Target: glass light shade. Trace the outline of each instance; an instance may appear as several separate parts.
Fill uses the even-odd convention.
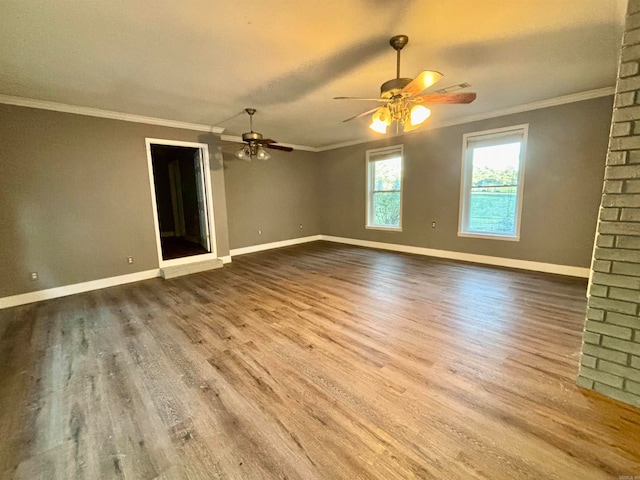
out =
[[[249,161],[251,160],[250,149],[248,145],[245,145],[237,151],[234,153],[235,157],[242,160]]]
[[[256,159],[261,160],[265,161],[270,159],[271,155],[261,146],[259,146],[256,153]]]
[[[373,114],[372,118],[372,122],[369,127],[371,129],[379,133],[385,134],[388,126],[391,124],[391,116],[388,108],[386,107],[381,107]]]
[[[385,106],[378,108],[372,117],[372,122],[379,122],[384,123],[388,127],[391,123],[391,113],[388,107]]]
[[[384,134],[386,133],[387,128],[387,124],[379,120],[373,120],[369,127],[372,130],[379,133]]]
[[[428,108],[421,105],[416,105],[412,107],[410,114],[410,122],[412,126],[420,125],[422,123],[430,116],[431,112]]]

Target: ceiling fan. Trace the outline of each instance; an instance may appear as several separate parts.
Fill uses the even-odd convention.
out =
[[[250,132],[242,133],[242,139],[246,144],[234,153],[236,158],[248,161],[257,159],[260,160],[267,160],[271,158],[271,156],[265,149],[265,147],[271,149],[289,152],[293,151],[293,148],[281,145],[277,145],[275,140],[269,139],[264,139],[262,134],[253,131],[253,116],[256,112],[256,109],[252,108],[246,108],[245,110],[250,118]]]
[[[404,132],[415,130],[430,116],[431,111],[422,104],[465,104],[473,102],[476,97],[476,93],[440,93],[419,95],[425,90],[433,85],[444,76],[436,71],[423,71],[414,79],[400,77],[400,52],[408,42],[408,35],[396,35],[390,39],[390,45],[397,51],[397,59],[396,78],[386,81],[381,86],[381,98],[339,97],[333,97],[337,100],[361,100],[383,102],[383,106],[374,108],[345,120],[347,122],[373,113],[370,129],[380,133],[386,133],[387,127],[396,121],[398,125],[402,124]],[[461,84],[462,89],[469,84]],[[450,88],[445,90],[450,92]]]

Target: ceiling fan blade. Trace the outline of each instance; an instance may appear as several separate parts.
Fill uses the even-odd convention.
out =
[[[471,92],[467,93],[461,93],[439,94],[428,94],[416,97],[413,99],[417,102],[431,104],[467,104],[473,102],[476,98],[476,93]]]
[[[373,98],[353,97],[342,96],[338,97],[333,97],[333,99],[338,100],[359,100],[372,101],[385,102],[389,101],[387,99],[379,98]]]
[[[436,71],[428,71],[423,71],[413,80],[400,91],[403,93],[407,93],[411,96],[417,95],[426,89],[433,85],[440,80],[443,76],[442,74]]]
[[[279,150],[286,151],[288,152],[293,151],[293,148],[275,144],[277,143],[275,140],[271,139],[263,139],[258,142],[264,147]]]
[[[369,110],[349,118],[345,120],[343,120],[343,123],[348,122],[352,120],[360,118],[370,114],[374,112],[379,108],[381,107],[376,107],[374,108]]]
[[[293,151],[294,149],[290,147],[269,143],[270,144],[265,144],[264,147],[271,149],[279,150],[289,152]]]

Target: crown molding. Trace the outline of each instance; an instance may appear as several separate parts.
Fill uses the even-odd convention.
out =
[[[382,137],[375,139],[357,140],[339,143],[318,148],[314,151],[321,152],[351,146],[373,142],[384,138],[401,137],[407,135],[413,135],[421,132],[488,119],[556,106],[608,96],[615,94],[615,87],[606,87],[598,89],[561,96],[489,112],[465,116],[450,121],[434,122],[425,127],[412,132],[404,133]]]
[[[48,101],[5,95],[0,93],[0,104],[5,104],[61,112],[116,120],[161,126],[212,133],[222,133],[224,128],[201,124],[197,124],[172,120],[126,113],[93,108]]]
[[[302,145],[294,144],[287,143],[277,142],[277,145],[289,147],[295,150],[314,152],[319,152],[320,150],[319,148]],[[244,142],[241,136],[228,135],[225,134],[221,135],[221,140],[226,141],[237,143],[244,143]]]
[[[613,95],[615,91],[614,87],[603,88],[576,93],[493,111],[458,118],[450,121],[434,122],[423,128],[409,133],[404,133],[382,137],[378,139],[362,139],[338,143],[320,147],[315,147],[285,143],[277,143],[301,151],[322,152],[355,145],[364,144],[387,138],[397,137],[457,125],[545,108]],[[0,104],[7,104],[97,117],[183,129],[222,134],[225,128],[145,116],[72,105],[0,94]],[[221,140],[239,143],[243,142],[241,136],[221,135]]]

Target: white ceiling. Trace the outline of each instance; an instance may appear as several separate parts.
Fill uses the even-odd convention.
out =
[[[376,105],[367,102],[331,100],[335,96],[378,96],[380,83],[395,77],[395,52],[387,42],[392,35],[407,34],[410,40],[402,53],[402,77],[413,77],[423,69],[437,70],[446,75],[432,90],[468,81],[479,98],[471,105],[435,105],[430,121],[432,125],[566,95],[614,86],[626,0],[269,0],[152,0],[0,0],[0,94],[10,95],[194,123],[224,127],[227,135],[238,135],[248,130],[248,118],[240,114],[245,107],[257,107],[254,129],[279,142],[318,147],[376,137],[365,118],[344,124],[342,120]]]

